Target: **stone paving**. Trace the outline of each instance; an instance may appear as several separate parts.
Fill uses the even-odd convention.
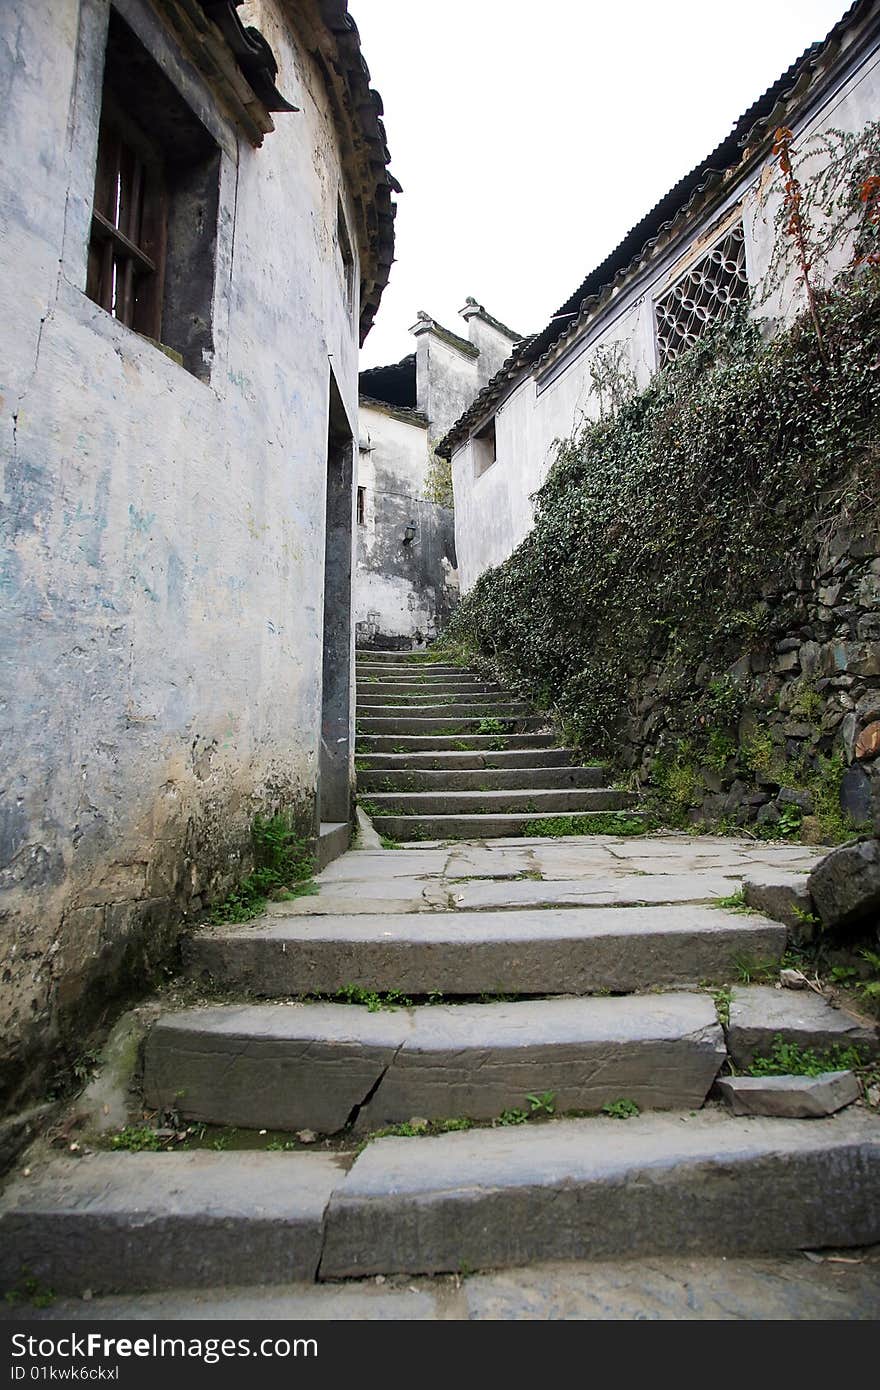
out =
[[[0,1308],[0,1321],[39,1320],[191,1319],[229,1321],[252,1319],[280,1320],[875,1320],[880,1312],[880,1248],[810,1253],[778,1257],[673,1259],[653,1258],[634,1261],[556,1262],[462,1277],[390,1278],[322,1286],[304,1284],[214,1291],[201,1290],[125,1297],[59,1300],[48,1309]]]

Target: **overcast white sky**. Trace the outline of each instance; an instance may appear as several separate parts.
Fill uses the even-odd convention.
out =
[[[349,0],[374,85],[383,97],[392,169],[405,190],[398,198],[396,260],[376,321],[362,353],[362,367],[396,361],[415,347],[407,331],[420,308],[467,336],[458,312],[469,294],[520,334],[536,331],[652,205],[726,135],[738,117],[812,41],[824,36],[848,6],[842,0],[579,0]]]

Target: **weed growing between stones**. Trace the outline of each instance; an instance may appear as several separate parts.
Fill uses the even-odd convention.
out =
[[[640,1108],[632,1099],[622,1098],[612,1102],[608,1102],[602,1106],[602,1113],[610,1117],[620,1119],[627,1119],[640,1115]]]
[[[211,908],[207,918],[213,923],[240,922],[250,920],[263,912],[270,897],[281,897],[286,900],[318,891],[311,881],[315,865],[310,840],[299,833],[291,816],[284,811],[267,818],[257,815],[252,822],[251,835],[255,867],[226,897]]]
[[[27,1268],[21,1271],[19,1285],[4,1292],[4,1300],[8,1306],[27,1304],[38,1309],[44,1309],[52,1306],[56,1298],[55,1291],[36,1277]]]
[[[710,906],[747,915],[755,911],[746,901],[743,889],[742,888],[731,894],[717,898]]]
[[[836,1045],[824,1051],[801,1047],[795,1043],[785,1041],[780,1034],[774,1038],[769,1054],[762,1056],[757,1056],[746,1070],[746,1074],[755,1077],[785,1075],[816,1076],[828,1071],[857,1070],[865,1065],[865,1058],[858,1047]]]
[[[646,817],[635,817],[623,812],[595,812],[539,818],[527,822],[523,831],[525,837],[558,837],[588,835],[604,835],[627,836],[642,835],[654,827]]]
[[[127,1125],[109,1137],[109,1147],[114,1150],[129,1152],[158,1151],[165,1147],[163,1140],[152,1126],[145,1125]]]

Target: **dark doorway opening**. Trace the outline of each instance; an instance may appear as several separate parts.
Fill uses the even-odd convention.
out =
[[[328,416],[327,472],[322,679],[322,721],[318,804],[320,822],[346,822],[349,818],[351,802],[351,726],[352,578],[354,440],[342,401],[331,370]]]

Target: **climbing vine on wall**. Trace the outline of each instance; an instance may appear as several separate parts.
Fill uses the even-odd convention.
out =
[[[620,729],[639,700],[639,682],[652,670],[674,687],[676,671],[708,662],[714,671],[764,640],[770,619],[778,632],[786,630],[785,598],[807,556],[841,521],[866,520],[880,499],[880,270],[865,257],[858,268],[821,299],[822,343],[808,315],[770,342],[763,341],[754,321],[742,312],[715,330],[610,417],[585,425],[559,445],[555,462],[538,496],[535,528],[503,565],[484,574],[456,611],[449,634],[487,656],[562,720],[570,734],[592,752],[614,752]]]

